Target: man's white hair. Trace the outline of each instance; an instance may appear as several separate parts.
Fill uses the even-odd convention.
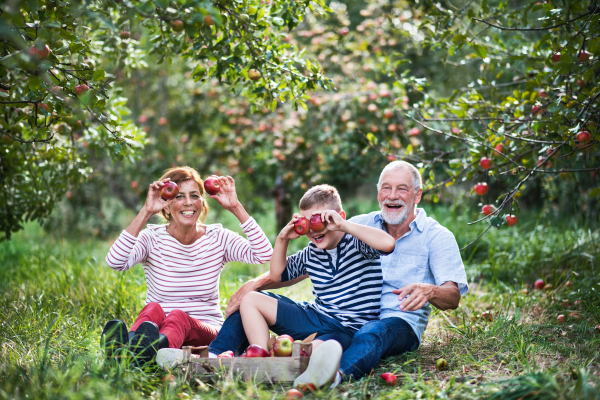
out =
[[[381,172],[377,186],[378,191],[381,189],[382,179],[383,176],[386,172],[404,169],[408,169],[412,176],[412,185],[415,191],[415,192],[422,188],[422,181],[421,176],[417,168],[411,164],[407,162],[403,161],[394,161],[387,164]]]

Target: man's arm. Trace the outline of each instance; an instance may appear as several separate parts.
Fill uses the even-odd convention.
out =
[[[270,279],[270,272],[265,272],[257,278],[250,280],[240,287],[230,298],[225,313],[225,318],[230,317],[228,316],[239,310],[239,307],[242,299],[248,292],[281,288],[291,286],[309,277],[308,273],[300,277],[284,282],[276,282]]]
[[[428,302],[440,310],[458,309],[461,296],[458,286],[455,282],[449,281],[439,286],[425,283],[416,283],[410,284],[402,288],[393,290],[393,293],[399,295],[400,309],[403,311],[415,311],[420,309]],[[406,295],[410,295],[409,297],[405,299]]]

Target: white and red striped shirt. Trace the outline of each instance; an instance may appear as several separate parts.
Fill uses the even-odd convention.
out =
[[[147,285],[146,303],[156,302],[161,305],[166,314],[175,309],[180,309],[195,318],[215,326],[221,326],[224,320],[219,304],[219,277],[225,263],[235,261],[253,264],[263,264],[270,261],[273,251],[272,245],[262,230],[253,218],[249,218],[241,227],[248,239],[245,239],[235,232],[223,228],[221,224],[207,225],[205,234],[192,245],[183,245],[166,231],[166,225],[148,225],[137,238],[124,230],[111,248],[106,258],[107,265],[116,271],[124,271],[139,263],[143,264]]]

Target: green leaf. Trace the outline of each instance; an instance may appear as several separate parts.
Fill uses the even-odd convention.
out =
[[[93,75],[93,80],[97,81],[102,80],[104,79],[105,75],[105,71],[103,70],[96,70]]]
[[[490,219],[490,224],[498,229],[503,225],[504,221],[504,219],[498,216],[495,216]]]

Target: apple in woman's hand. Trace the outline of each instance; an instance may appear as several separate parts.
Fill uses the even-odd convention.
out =
[[[209,176],[204,182],[204,187],[206,191],[209,195],[215,195],[219,193],[221,186],[219,181],[217,177],[213,176]]]
[[[299,235],[305,235],[309,230],[309,224],[310,226],[309,220],[303,217],[300,217],[294,224],[294,228],[295,232]]]
[[[164,185],[161,190],[161,197],[165,200],[171,200],[175,198],[178,194],[179,193],[179,189],[176,183],[171,181],[167,181]]]

